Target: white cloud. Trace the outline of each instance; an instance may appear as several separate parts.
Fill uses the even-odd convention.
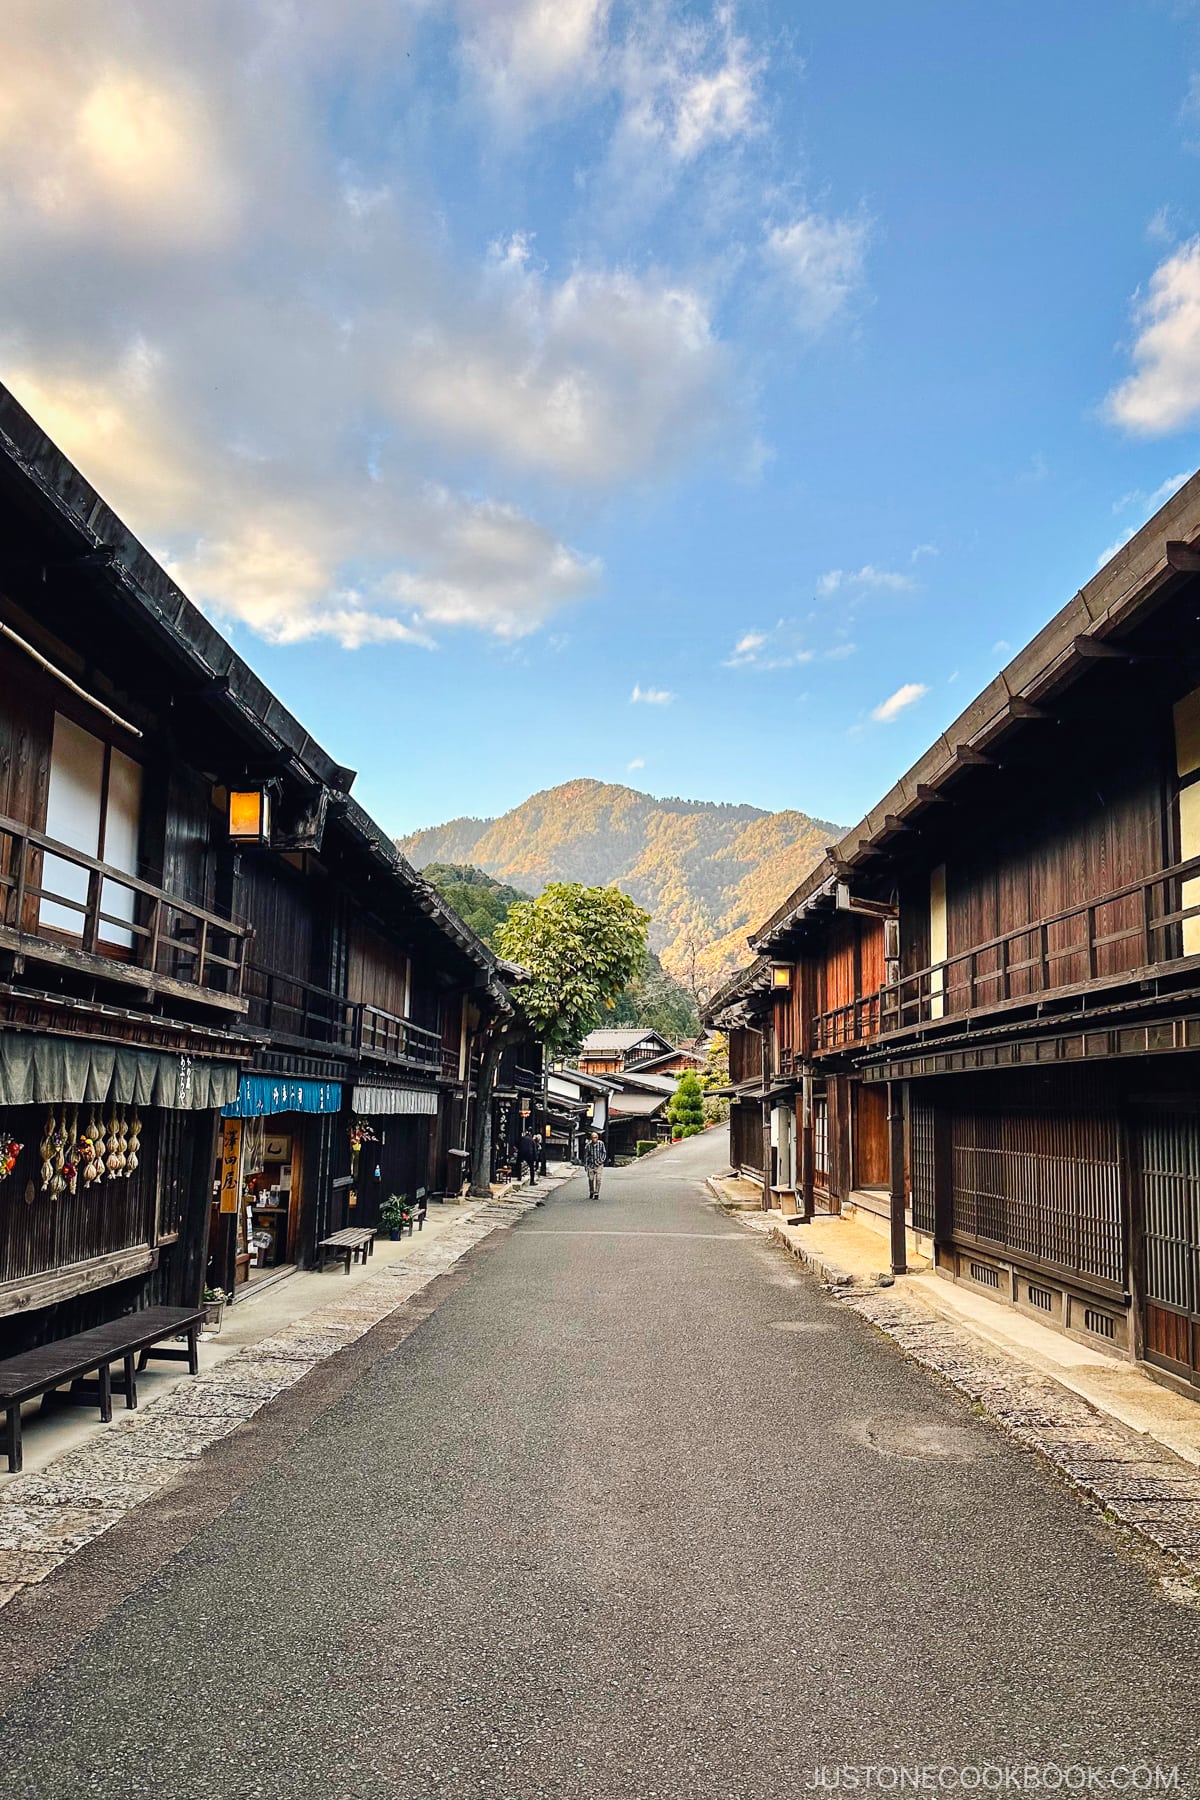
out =
[[[917,586],[915,579],[910,575],[869,564],[854,571],[839,569],[829,570],[818,579],[816,590],[818,596],[827,597],[842,591],[874,591],[893,592],[910,591]]]
[[[458,0],[458,11],[463,23],[463,53],[492,107],[509,125],[524,125],[529,110],[544,102],[555,103],[600,80],[606,50],[610,0]]]
[[[1135,505],[1148,518],[1168,501],[1191,477],[1194,471],[1188,468],[1166,479],[1152,491],[1130,490],[1112,505],[1115,515]]]
[[[778,274],[797,325],[804,331],[816,334],[825,329],[863,287],[869,227],[864,218],[829,218],[811,211],[786,224],[769,229],[762,250],[769,266]]]
[[[814,652],[804,644],[800,626],[795,620],[781,619],[770,629],[750,629],[738,638],[730,654],[725,660],[725,666],[731,668],[749,668],[757,670],[774,670],[793,667],[813,660]]]
[[[129,0],[120,9],[80,8],[70,0],[15,0],[6,15],[6,89],[0,100],[0,239],[6,246],[0,353],[8,384],[208,611],[278,642],[326,636],[344,644],[427,643],[460,626],[515,639],[596,590],[601,564],[574,542],[579,517],[573,492],[653,481],[723,434],[735,409],[733,372],[700,288],[661,270],[585,260],[556,277],[535,266],[528,237],[517,234],[477,262],[455,258],[446,228],[406,191],[407,161],[390,151],[367,170],[350,166],[330,140],[326,103],[332,87],[371,104],[377,80],[402,80],[415,18],[437,12],[432,0],[312,0],[300,10],[268,0],[220,0],[194,11]],[[534,91],[610,79],[606,0],[457,0],[468,58],[488,43],[521,64]],[[726,13],[721,31],[697,37],[689,70],[709,76],[739,48]]]
[[[765,64],[751,54],[748,40],[737,34],[733,5],[718,5],[708,25],[673,9],[665,0],[651,1],[637,10],[633,23],[614,61],[623,114],[617,135],[642,148],[662,148],[676,164],[690,163],[710,147],[753,135],[758,129],[758,86]]]
[[[632,773],[645,768],[645,759],[640,757],[635,757],[626,764],[626,771]]]
[[[665,689],[652,687],[644,688],[635,684],[630,697],[630,704],[638,703],[662,706],[672,704],[676,697],[673,692]]]
[[[871,717],[878,722],[889,723],[894,721],[902,711],[922,699],[930,691],[925,684],[911,682],[902,685],[885,700],[873,709]]]
[[[1194,423],[1200,415],[1200,238],[1194,238],[1165,259],[1152,274],[1148,292],[1136,301],[1133,315],[1137,335],[1131,352],[1135,372],[1109,394],[1105,405],[1109,418],[1129,431],[1142,436],[1163,435]]]
[[[431,325],[412,340],[396,364],[397,401],[428,428],[451,442],[474,443],[499,457],[573,481],[607,483],[674,466],[716,427],[728,401],[728,371],[723,349],[714,335],[703,298],[685,285],[624,272],[576,270],[557,285],[530,267],[527,246],[518,242],[493,258],[492,279],[475,320],[456,319],[447,331]]]

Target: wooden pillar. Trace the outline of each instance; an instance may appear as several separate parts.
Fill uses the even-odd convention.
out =
[[[774,1181],[773,1160],[773,1152],[771,1140],[771,1108],[769,1099],[764,1098],[762,1102],[763,1160],[763,1190],[761,1207],[764,1212],[770,1210],[772,1199],[771,1189]]]
[[[814,1212],[814,1180],[815,1146],[813,1106],[813,1079],[811,1071],[806,1070],[802,1077],[801,1104],[800,1177],[800,1204],[799,1211],[802,1222],[811,1222]]]
[[[903,1085],[892,1080],[888,1085],[889,1144],[890,1156],[890,1214],[891,1266],[894,1275],[907,1273],[906,1246]]]

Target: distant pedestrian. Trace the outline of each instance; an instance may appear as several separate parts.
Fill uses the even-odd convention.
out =
[[[521,1136],[519,1151],[519,1167],[528,1167],[528,1178],[531,1185],[536,1182],[540,1155],[540,1148],[537,1138],[529,1130]]]
[[[593,1131],[583,1150],[583,1165],[587,1174],[590,1198],[598,1200],[600,1193],[602,1172],[607,1160],[606,1147],[598,1132]]]

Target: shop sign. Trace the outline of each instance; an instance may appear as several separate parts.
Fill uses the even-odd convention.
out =
[[[341,1110],[342,1088],[340,1083],[265,1075],[241,1075],[237,1099],[221,1110],[226,1118],[260,1117],[283,1113],[336,1114]]]
[[[239,1208],[242,1125],[239,1119],[226,1119],[223,1124],[222,1143],[222,1163],[219,1211],[223,1214],[236,1214]]]

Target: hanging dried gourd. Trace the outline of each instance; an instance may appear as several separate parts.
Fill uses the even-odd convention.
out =
[[[102,1119],[98,1119],[94,1109],[90,1117],[88,1134],[92,1144],[91,1166],[93,1170],[90,1180],[95,1184],[104,1179],[104,1136]]]
[[[126,1163],[126,1175],[131,1176],[135,1172],[139,1164],[141,1125],[140,1117],[135,1107],[130,1123]]]
[[[74,1196],[77,1190],[79,1171],[78,1148],[78,1109],[72,1109],[69,1122],[64,1116],[64,1142],[62,1176],[65,1190]]]
[[[48,1190],[54,1173],[53,1162],[55,1119],[54,1114],[50,1113],[47,1118],[44,1135],[39,1148],[41,1163],[40,1175],[42,1191]]]
[[[119,1151],[118,1123],[115,1108],[110,1115],[105,1142],[105,1168],[108,1175],[115,1178],[119,1171],[118,1149]]]
[[[128,1174],[128,1130],[124,1105],[119,1112],[118,1135],[118,1150],[119,1172],[124,1177]]]
[[[67,1144],[66,1129],[66,1117],[65,1112],[62,1119],[52,1134],[52,1150],[50,1159],[52,1170],[50,1189],[52,1197],[59,1198],[66,1191],[68,1184],[65,1173]]]
[[[76,1144],[76,1155],[85,1188],[91,1186],[95,1181],[99,1173],[99,1164],[97,1158],[95,1117],[92,1112],[85,1128],[78,1136]]]

